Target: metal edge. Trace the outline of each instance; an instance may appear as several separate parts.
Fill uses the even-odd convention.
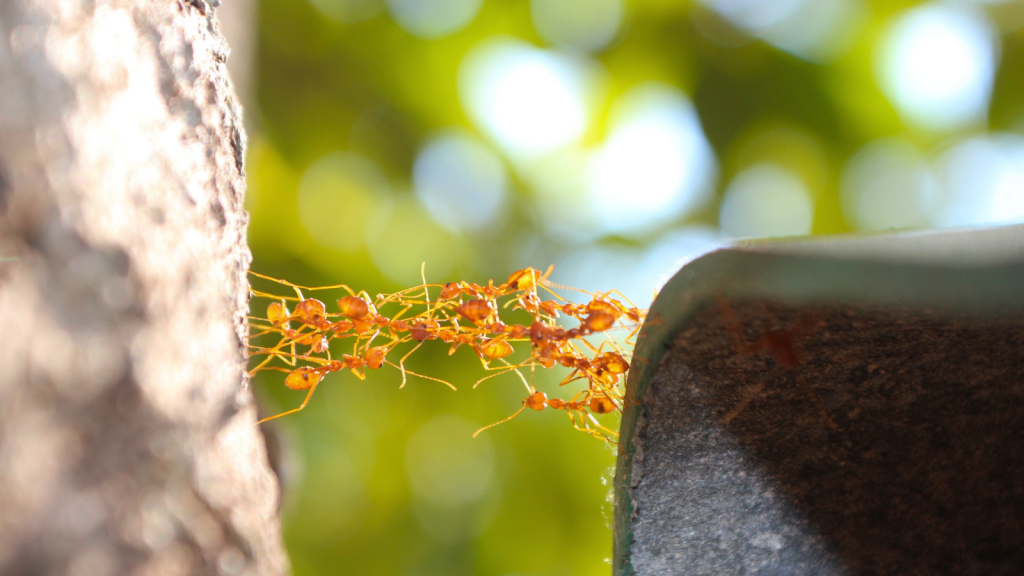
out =
[[[626,388],[628,397],[621,423],[618,455],[614,480],[613,571],[614,576],[636,576],[630,556],[633,543],[632,521],[635,510],[631,483],[636,445],[637,426],[642,416],[642,403],[650,381],[674,336],[707,301],[719,295],[728,298],[766,298],[789,303],[840,303],[882,306],[911,306],[941,310],[998,314],[1009,308],[1024,313],[1024,262],[1011,258],[987,267],[964,267],[958,264],[936,265],[934,258],[923,259],[924,265],[902,261],[874,261],[844,257],[798,254],[761,245],[755,248],[738,246],[711,252],[685,265],[665,286],[652,305],[647,320],[638,335]]]

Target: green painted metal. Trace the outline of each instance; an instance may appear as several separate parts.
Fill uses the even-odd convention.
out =
[[[684,266],[665,286],[656,299],[637,340],[627,386],[628,401],[622,418],[615,484],[613,575],[636,576],[629,556],[633,541],[632,520],[635,510],[631,495],[632,461],[636,451],[635,436],[647,387],[673,338],[691,317],[715,297],[768,299],[788,304],[814,304],[837,303],[916,308],[994,314],[1010,310],[1024,311],[1024,227],[1016,226],[981,230],[815,238],[747,243],[709,253]]]

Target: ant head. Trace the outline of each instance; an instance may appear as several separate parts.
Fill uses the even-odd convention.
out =
[[[540,271],[533,268],[527,268],[513,273],[509,278],[507,284],[508,288],[514,291],[531,290],[535,288],[538,280],[542,278]]]
[[[539,391],[534,393],[524,399],[523,404],[527,407],[539,411],[544,409],[548,401],[545,393]]]
[[[444,285],[440,294],[439,299],[442,300],[448,300],[458,296],[461,291],[461,288],[458,283],[454,282],[449,282]]]

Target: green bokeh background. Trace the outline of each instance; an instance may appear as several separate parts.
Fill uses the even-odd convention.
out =
[[[594,575],[610,573],[613,447],[573,430],[562,413],[531,412],[486,433],[467,449],[465,439],[475,428],[501,419],[519,407],[524,388],[511,376],[490,380],[474,391],[470,385],[485,374],[469,349],[448,357],[446,347],[426,345],[409,363],[412,369],[459,385],[456,393],[435,382],[414,379],[400,391],[397,371],[387,368],[370,373],[365,382],[343,373],[328,376],[305,411],[267,425],[284,482],[285,537],[296,575],[360,574],[365,575]],[[526,264],[542,269],[575,247],[540,224],[529,187],[510,166],[511,194],[503,221],[479,233],[461,235],[438,228],[414,203],[410,180],[414,156],[432,133],[455,126],[485,138],[460,105],[457,76],[461,59],[477,44],[496,35],[512,36],[544,48],[525,0],[487,0],[467,27],[440,39],[422,40],[401,29],[386,11],[366,21],[346,25],[325,16],[306,0],[259,0],[255,99],[246,112],[253,128],[247,157],[253,270],[306,285],[345,284],[372,294],[406,287],[377,269],[364,246],[343,250],[322,245],[301,226],[296,194],[304,171],[317,160],[336,151],[352,151],[375,162],[407,212],[402,221],[380,227],[369,204],[343,199],[323,208],[341,230],[378,229],[372,239],[419,275],[419,263],[426,260],[428,281],[501,279]],[[813,233],[849,232],[837,191],[843,163],[863,145],[883,136],[900,136],[929,151],[951,136],[906,125],[879,88],[872,69],[878,36],[893,16],[918,4],[904,1],[866,1],[865,20],[846,52],[826,62],[807,61],[713,21],[736,42],[726,45],[709,39],[694,22],[714,17],[706,8],[676,0],[628,1],[625,24],[612,44],[591,56],[605,68],[605,90],[599,97],[584,143],[596,144],[604,136],[607,109],[615,98],[641,82],[660,80],[690,95],[719,163],[718,192],[747,161],[755,137],[778,127],[812,135],[824,160],[809,168],[799,150],[774,149],[775,158],[816,183]],[[1024,34],[1019,26],[1001,32],[1001,52],[986,130],[1024,132]],[[462,505],[438,509],[414,491],[418,461],[457,462],[467,450],[485,467],[482,496]],[[283,388],[283,374],[260,374],[253,383],[267,415],[296,406],[303,395]],[[717,201],[669,225],[717,224]],[[598,245],[640,248],[655,239],[643,236],[598,238]],[[451,272],[444,277],[431,277],[431,260],[451,259]],[[557,374],[537,374],[539,388],[556,393]],[[1020,15],[1002,4],[990,8],[997,18]],[[255,301],[253,314],[263,314],[266,302]],[[459,465],[446,472],[458,483]]]

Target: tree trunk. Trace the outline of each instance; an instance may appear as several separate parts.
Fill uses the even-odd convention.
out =
[[[280,538],[277,482],[270,470],[244,368],[247,299],[243,159],[244,138],[241,115],[224,67],[228,53],[211,6],[202,0],[6,0],[0,3],[0,460],[0,574],[282,574],[288,570]]]

